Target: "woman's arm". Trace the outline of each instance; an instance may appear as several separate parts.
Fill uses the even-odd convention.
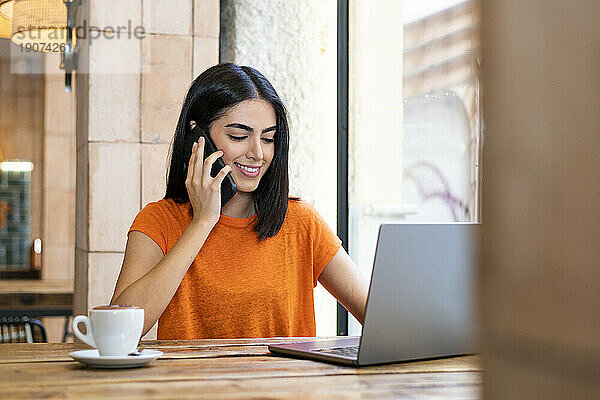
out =
[[[361,273],[356,265],[341,245],[338,251],[319,276],[319,281],[358,321],[362,324],[364,320],[369,283]]]
[[[134,305],[144,308],[145,316],[143,334],[152,328],[171,300],[190,266],[203,244],[212,229],[211,225],[190,224],[183,234],[168,253],[164,256],[159,246],[145,234],[134,230],[129,234],[122,268],[117,281],[111,304]]]
[[[232,170],[230,166],[223,167],[214,179],[210,175],[211,167],[216,159],[223,155],[222,151],[214,152],[203,161],[204,147],[204,138],[200,138],[198,143],[194,143],[191,154],[185,184],[194,213],[192,221],[171,249],[164,256],[159,246],[144,233],[133,231],[129,234],[122,268],[110,304],[135,305],[145,309],[144,334],[153,326],[170,302],[186,273],[220,216],[221,201],[220,186],[226,174]]]

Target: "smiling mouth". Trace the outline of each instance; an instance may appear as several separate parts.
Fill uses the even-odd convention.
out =
[[[250,177],[257,177],[260,171],[260,167],[252,167],[240,164],[236,162],[234,162],[235,166],[238,167],[243,174]]]

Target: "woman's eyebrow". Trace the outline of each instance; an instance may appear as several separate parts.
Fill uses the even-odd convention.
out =
[[[245,130],[249,132],[254,132],[254,129],[246,125],[238,123],[232,123],[224,126],[226,127],[230,127],[239,128]],[[270,131],[274,131],[276,130],[276,126],[272,126],[268,128],[267,128],[262,131],[262,133],[265,133]]]

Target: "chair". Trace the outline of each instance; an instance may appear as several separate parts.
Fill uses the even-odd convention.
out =
[[[46,330],[42,322],[36,319],[26,316],[18,317],[2,316],[0,319],[0,343],[26,343],[47,342]]]

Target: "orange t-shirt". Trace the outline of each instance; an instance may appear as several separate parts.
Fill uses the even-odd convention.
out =
[[[221,215],[184,277],[174,296],[159,319],[157,339],[241,338],[245,337],[316,336],[313,290],[322,271],[339,249],[341,241],[312,206],[301,200],[289,199],[285,220],[278,234],[259,243],[253,228],[253,217],[237,218]],[[189,213],[189,203],[177,204],[170,198],[147,204],[137,215],[128,233],[134,230],[145,234],[155,241],[165,254],[172,248],[191,221]]]

